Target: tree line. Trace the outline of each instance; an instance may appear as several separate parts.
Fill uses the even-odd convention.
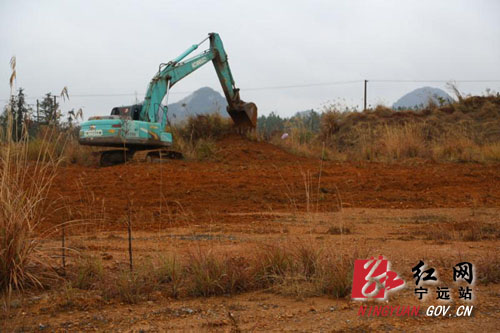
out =
[[[82,109],[76,110],[72,109],[63,114],[60,108],[57,98],[70,99],[66,88],[65,87],[59,96],[51,93],[46,93],[44,97],[41,101],[37,100],[36,106],[31,105],[26,102],[26,96],[23,88],[18,88],[17,94],[13,94],[8,102],[4,107],[0,117],[0,124],[5,134],[9,128],[9,116],[12,122],[11,130],[11,136],[14,141],[19,141],[25,135],[33,137],[37,135],[40,130],[43,126],[48,126],[57,128],[63,130],[73,130],[77,124],[78,118],[83,119]]]
[[[281,134],[288,131],[291,128],[301,128],[313,133],[317,133],[320,131],[321,123],[321,114],[312,109],[307,111],[297,113],[291,117],[281,117],[273,111],[268,116],[262,115],[258,117],[257,124],[258,132],[268,139],[276,134]]]

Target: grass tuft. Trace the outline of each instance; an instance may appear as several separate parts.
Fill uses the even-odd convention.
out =
[[[72,285],[77,288],[85,290],[95,289],[99,283],[103,281],[104,273],[103,266],[100,258],[91,256],[83,256],[77,261],[76,266],[76,274]]]
[[[61,160],[54,152],[51,145],[42,142],[38,147],[38,155],[34,161],[30,160],[29,141],[27,137],[18,142],[13,142],[7,135],[7,141],[0,149],[0,291],[6,291],[10,292],[15,289],[23,289],[26,285],[42,287],[41,277],[46,273],[52,271],[51,261],[42,249],[41,237],[47,234],[37,235],[36,230],[43,218],[49,205],[46,201],[46,195],[51,186]]]
[[[480,263],[477,268],[477,273],[479,281],[484,284],[488,284],[493,283],[497,284],[500,283],[500,256],[497,252],[487,255]]]

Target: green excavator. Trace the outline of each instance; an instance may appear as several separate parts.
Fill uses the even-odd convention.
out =
[[[257,106],[253,103],[246,103],[240,99],[239,90],[236,86],[228,62],[228,58],[223,46],[222,41],[217,33],[211,33],[203,41],[192,46],[172,61],[160,64],[158,71],[149,84],[144,101],[140,104],[112,108],[110,116],[100,116],[90,117],[88,121],[82,123],[79,135],[79,143],[83,145],[107,147],[113,147],[118,149],[106,150],[101,152],[100,161],[101,166],[108,166],[123,163],[132,158],[135,152],[148,150],[147,159],[160,158],[176,158],[183,156],[168,149],[173,143],[172,133],[168,131],[167,124],[168,110],[167,106],[162,104],[164,98],[168,99],[169,90],[178,82],[207,63],[212,61],[228,103],[227,111],[239,132],[255,128],[257,119]],[[183,60],[208,39],[211,46],[207,50],[189,59]]]

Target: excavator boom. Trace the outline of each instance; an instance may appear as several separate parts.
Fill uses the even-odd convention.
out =
[[[228,104],[227,111],[233,120],[236,127],[245,128],[256,128],[257,109],[254,103],[246,103],[240,99],[239,90],[236,86],[228,62],[228,58],[219,35],[215,33],[210,33],[208,37],[210,41],[210,46],[208,50],[183,62],[182,60],[198,48],[206,39],[200,43],[192,46],[175,59],[166,64],[161,64],[158,72],[152,80],[149,85],[146,95],[141,118],[147,121],[156,121],[159,116],[159,111],[163,99],[173,85],[205,64],[212,61]],[[161,119],[165,122],[165,116]]]

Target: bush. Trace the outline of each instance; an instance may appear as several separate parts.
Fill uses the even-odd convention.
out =
[[[195,142],[201,139],[218,139],[226,135],[232,131],[232,121],[227,118],[223,118],[220,114],[216,113],[215,114],[199,115],[188,118],[185,124],[177,127],[177,133],[186,141]]]
[[[207,115],[200,115],[188,118],[185,123],[172,128],[174,139],[174,149],[180,151],[186,158],[191,159],[204,160],[214,158],[217,154],[216,140],[220,139],[231,132],[233,127],[231,120],[220,116],[219,114],[211,114]]]

